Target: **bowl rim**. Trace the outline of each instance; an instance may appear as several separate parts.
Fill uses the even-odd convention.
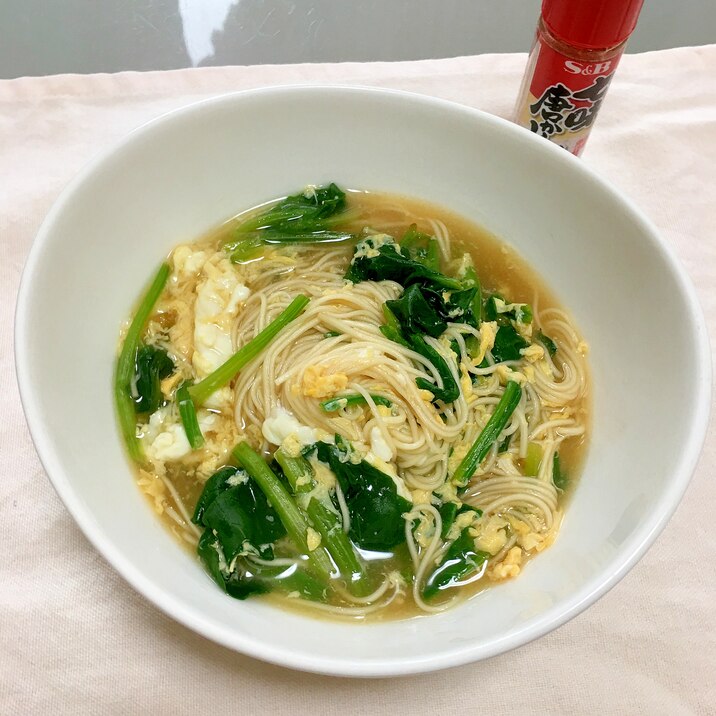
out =
[[[141,124],[90,160],[59,194],[39,228],[25,262],[16,303],[14,329],[15,366],[22,406],[37,454],[54,489],[90,543],[129,584],[164,613],[194,631],[230,649],[280,666],[327,675],[359,677],[383,677],[424,673],[489,658],[531,642],[574,618],[616,585],[649,549],[674,513],[696,468],[708,427],[711,403],[711,356],[705,318],[694,287],[678,257],[641,209],[589,166],[562,149],[507,120],[462,104],[424,94],[369,86],[337,84],[300,84],[271,86],[223,94],[176,108]],[[424,105],[490,125],[494,130],[511,135],[514,141],[540,146],[543,153],[559,156],[561,161],[573,167],[628,213],[650,246],[665,261],[687,305],[698,382],[704,387],[690,413],[688,436],[676,469],[662,494],[641,525],[614,555],[611,573],[601,572],[569,596],[508,634],[485,643],[458,646],[439,655],[406,659],[354,659],[349,656],[339,659],[297,654],[217,625],[155,584],[118,551],[77,495],[54,448],[40,406],[39,397],[32,384],[28,358],[30,354],[28,314],[33,297],[34,278],[56,219],[71,201],[77,189],[89,181],[113,155],[166,125],[219,106],[239,103],[245,98],[313,94],[389,96],[397,101]]]

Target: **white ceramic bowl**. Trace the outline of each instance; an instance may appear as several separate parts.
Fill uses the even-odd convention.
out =
[[[233,649],[289,667],[332,674],[382,676],[431,670],[492,656],[532,640],[570,619],[615,585],[645,552],[674,511],[694,468],[706,429],[710,391],[710,360],[704,323],[689,280],[653,227],[632,204],[568,153],[500,119],[454,104],[415,95],[359,88],[295,87],[241,93],[207,101],[167,115],[138,130],[80,175],[57,200],[32,246],[21,285],[16,318],[16,360],[22,399],[37,451],[60,497],[92,543],[135,588],[181,623]],[[307,184],[332,180],[349,187],[390,191],[430,199],[475,220],[518,248],[572,311],[591,348],[594,389],[593,430],[586,468],[556,544],[532,562],[518,579],[493,589],[446,613],[407,621],[360,625],[318,620],[278,610],[258,600],[238,602],[224,596],[159,523],[136,487],[117,430],[111,388],[118,330],[154,269],[174,245],[189,240],[239,211]]]

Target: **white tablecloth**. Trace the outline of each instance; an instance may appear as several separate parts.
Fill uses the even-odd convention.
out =
[[[87,542],[54,493],[35,454],[22,413],[15,380],[12,350],[13,309],[23,263],[39,224],[62,188],[89,159],[133,128],[166,111],[212,95],[264,85],[294,83],[351,83],[399,88],[439,96],[509,117],[527,56],[521,54],[396,63],[211,68],[158,73],[28,78],[0,82],[0,513],[0,714],[262,714],[461,714],[588,713],[601,714],[716,714],[716,436],[711,430],[697,473],[676,515],[645,558],[609,595],[566,626],[530,645],[492,660],[435,674],[378,681],[337,679],[296,673],[259,662],[217,646],[168,619],[125,584]],[[653,220],[681,258],[698,289],[712,335],[716,337],[716,45],[625,56],[582,159],[630,195]]]

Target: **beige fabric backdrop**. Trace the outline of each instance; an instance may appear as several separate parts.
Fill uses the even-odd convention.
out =
[[[399,88],[447,98],[509,117],[525,62],[525,55],[488,55],[447,60],[397,63],[212,68],[161,73],[53,77],[0,81],[0,638],[0,714],[273,713],[282,714],[471,714],[475,713],[716,714],[716,436],[712,430],[695,477],[676,515],[646,557],[614,590],[584,614],[545,638],[498,658],[436,674],[377,681],[339,679],[302,674],[267,665],[219,647],[170,620],[128,587],[87,542],[55,495],[36,456],[25,425],[16,386],[12,352],[13,308],[23,263],[40,222],[63,187],[88,160],[134,127],[168,110],[219,93],[271,84],[313,82],[351,83]],[[716,191],[716,46],[672,50],[624,57],[583,159],[631,196],[653,220],[679,254],[698,289],[712,336],[716,336]]]

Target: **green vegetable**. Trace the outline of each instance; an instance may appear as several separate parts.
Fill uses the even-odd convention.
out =
[[[298,566],[294,567],[276,567],[265,565],[258,565],[253,562],[249,562],[249,569],[253,579],[256,583],[270,590],[278,590],[288,593],[296,592],[303,598],[313,601],[326,601],[328,590],[327,585],[305,569]]]
[[[531,307],[529,304],[519,304],[514,311],[514,318],[516,322],[520,323],[527,324],[531,323],[533,319],[533,315]]]
[[[275,231],[290,234],[297,234],[317,230],[317,225],[325,229],[328,220],[333,219],[346,209],[346,195],[334,182],[326,186],[317,187],[312,191],[306,191],[287,197],[273,205],[260,214],[240,224],[239,231],[243,233],[257,231]]]
[[[315,486],[313,469],[308,461],[302,456],[290,456],[283,448],[279,448],[274,454],[274,458],[278,464],[289,483],[291,488],[295,494],[310,492]]]
[[[311,243],[315,244],[344,242],[353,239],[354,235],[347,232],[325,231],[315,231],[293,234],[281,234],[274,232],[262,234],[258,232],[246,235],[240,240],[232,242],[224,246],[225,250],[230,251],[230,260],[234,263],[244,263],[254,259],[262,254],[266,245],[283,245],[301,243]]]
[[[327,593],[326,586],[300,567],[276,567],[260,565],[247,560],[237,559],[233,572],[222,571],[221,566],[222,559],[226,563],[220,543],[210,529],[206,529],[201,537],[197,549],[198,554],[213,580],[229,595],[238,599],[245,599],[253,594],[258,594],[277,589],[286,592],[298,592],[302,597],[317,601],[324,601]]]
[[[543,333],[540,329],[536,333],[535,339],[543,345],[548,352],[551,357],[557,352],[557,347],[554,341]]]
[[[497,321],[502,325],[507,325],[510,320],[524,324],[531,323],[533,319],[532,307],[528,304],[515,304],[513,308],[507,310],[507,301],[500,294],[496,293],[486,299],[485,304],[485,320],[490,321]]]
[[[439,245],[437,239],[433,238],[430,238],[427,243],[426,255],[424,262],[427,267],[432,270],[438,272],[440,271],[440,258]]]
[[[192,449],[199,449],[204,443],[204,439],[197,418],[195,405],[188,391],[188,385],[185,383],[177,390],[176,395],[177,402],[182,423],[189,443]]]
[[[244,470],[229,465],[217,471],[207,482],[196,506],[192,521],[205,528],[196,551],[215,582],[232,597],[244,599],[253,594],[278,589],[289,592],[294,591],[309,599],[325,599],[327,587],[302,569],[259,565],[249,560],[253,552],[265,559],[274,559],[271,545],[286,534],[285,528],[264,494]]]
[[[542,447],[537,443],[529,442],[527,448],[527,452],[524,465],[524,474],[528,476],[536,476],[539,474],[539,470],[543,455]]]
[[[419,388],[430,391],[435,397],[435,399],[441,400],[447,404],[456,400],[460,394],[460,387],[453,375],[445,359],[419,335],[416,334],[411,337],[409,342],[411,348],[425,357],[432,363],[438,372],[442,380],[443,384],[442,388],[428,380],[420,377],[416,379],[416,383]]]
[[[367,402],[365,398],[362,394],[348,394],[346,395],[338,396],[320,403],[321,408],[326,412],[333,412],[346,407],[364,404]],[[383,396],[374,394],[370,394],[371,398],[376,405],[381,405],[387,407],[392,407],[392,401]]]
[[[459,395],[460,389],[445,359],[433,348],[427,344],[422,335],[414,333],[409,339],[403,336],[398,320],[386,302],[383,306],[383,312],[386,319],[386,324],[380,327],[381,333],[391,340],[414,350],[429,360],[435,367],[443,382],[443,388],[440,388],[435,384],[423,378],[417,378],[416,383],[420,388],[430,391],[435,397],[446,403],[453,402]]]
[[[520,401],[522,392],[520,385],[513,381],[508,381],[502,396],[490,418],[478,437],[453,474],[452,481],[459,486],[465,486],[473,474],[503,430]]]
[[[220,552],[220,545],[216,537],[211,530],[206,529],[202,534],[197,545],[197,553],[213,580],[226,591],[226,579],[221,569],[221,558],[224,554]]]
[[[566,474],[562,471],[559,453],[555,453],[553,458],[552,475],[552,481],[556,488],[560,490],[565,490],[569,484],[569,480]]]
[[[459,505],[454,502],[444,502],[439,508],[439,513],[442,519],[441,536],[444,540],[445,539],[453,524],[458,513]]]
[[[424,333],[436,338],[440,336],[447,327],[447,323],[426,299],[423,289],[416,283],[407,288],[399,299],[386,301],[385,304],[395,317],[401,327],[403,335],[408,337],[412,334],[416,333],[420,334]]]
[[[406,287],[414,283],[456,290],[460,290],[463,286],[459,280],[450,278],[399,252],[399,246],[393,242],[380,245],[376,249],[379,255],[371,257],[355,255],[344,278],[355,283],[368,280],[373,281],[392,280]],[[357,252],[365,242],[372,246],[369,236],[357,245]]]
[[[337,336],[343,335],[339,332],[335,331],[329,331],[325,333],[324,334],[324,338],[339,337]]]
[[[346,579],[349,588],[356,596],[365,596],[370,593],[370,585],[358,556],[345,532],[340,517],[331,503],[326,504],[311,496],[305,509],[314,527],[322,537],[322,542],[331,555],[342,576]],[[290,457],[280,448],[276,452],[275,457],[295,492],[298,491],[307,474],[313,474],[312,468],[304,457]],[[309,490],[313,486],[309,482]]]
[[[498,447],[498,454],[506,452],[509,448],[510,443],[514,434],[515,433],[511,433],[505,437],[501,442]]]
[[[196,407],[200,406],[217,390],[230,382],[243,367],[258,355],[266,348],[279,332],[302,313],[309,302],[309,298],[303,295],[298,295],[275,319],[254,338],[238,350],[235,354],[203,380],[187,389]]]
[[[499,326],[495,338],[493,347],[491,351],[494,361],[498,363],[506,361],[519,360],[521,357],[520,350],[529,346],[529,344],[516,330],[512,325],[508,324]]]
[[[227,480],[239,472],[238,468],[231,466],[226,466],[221,468],[217,471],[208,479],[198,500],[191,521],[197,525],[203,525],[202,518],[205,510],[224,489],[227,489]],[[247,474],[242,471],[242,475]]]
[[[441,591],[456,586],[467,577],[479,571],[490,557],[488,553],[476,550],[473,539],[469,534],[469,528],[465,528],[460,535],[449,547],[441,563],[427,580],[422,591],[423,598],[429,600],[435,597]]]
[[[207,482],[196,506],[192,521],[214,532],[228,563],[241,554],[251,553],[252,549],[263,557],[271,559],[272,555],[271,544],[285,535],[286,531],[276,512],[271,506],[263,493],[245,471],[228,465],[216,472]]]
[[[482,510],[471,505],[465,504],[459,505],[454,502],[445,502],[438,508],[442,519],[441,536],[444,540],[454,523],[457,516],[467,512],[473,512],[482,515]]]
[[[473,265],[470,265],[465,268],[462,278],[465,285],[469,288],[475,288],[473,296],[470,302],[470,307],[473,321],[472,325],[479,328],[482,318],[482,303],[481,286],[479,278]]]
[[[425,245],[431,237],[427,234],[417,230],[417,226],[414,222],[408,228],[399,242],[402,249],[406,249],[408,250],[416,248],[418,246]]]
[[[133,395],[135,402],[135,409],[137,413],[146,413],[150,414],[157,410],[164,402],[160,384],[162,380],[172,374],[175,366],[165,350],[149,345],[140,345],[136,353],[134,381],[137,390]]]
[[[321,442],[317,443],[317,453],[320,460],[328,464],[335,475],[344,494],[351,520],[349,535],[358,546],[368,549],[387,550],[405,541],[404,521],[402,515],[410,510],[412,506],[410,502],[398,494],[396,485],[392,478],[363,460],[357,463],[350,461],[349,456],[351,448],[349,444],[337,434],[335,446]]]
[[[167,281],[170,271],[169,265],[163,262],[146,293],[142,299],[127,332],[117,363],[114,386],[115,401],[121,430],[130,456],[133,460],[140,462],[144,459],[140,443],[136,436],[136,418],[135,405],[131,391],[131,383],[135,368],[141,333]]]
[[[304,514],[282,483],[265,462],[247,443],[242,442],[235,447],[232,453],[236,459],[256,482],[278,515],[288,534],[300,551],[308,556],[309,561],[319,576],[329,579],[333,571],[333,566],[330,558],[324,547],[320,546],[312,551],[308,549],[307,538],[309,524]]]
[[[450,300],[444,303],[443,314],[448,321],[466,323],[475,327],[479,326],[481,311],[481,301],[478,287],[474,286],[462,290],[450,292]]]
[[[250,260],[260,254],[265,244],[310,243],[338,242],[353,239],[353,234],[346,232],[331,231],[330,227],[338,221],[345,220],[346,194],[334,183],[288,197],[256,216],[243,222],[235,231],[235,238],[224,245],[224,249],[230,253],[232,262],[239,263]]]

